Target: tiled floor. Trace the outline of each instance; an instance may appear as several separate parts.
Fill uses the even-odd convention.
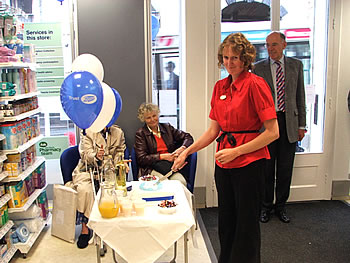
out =
[[[26,259],[23,258],[21,253],[17,252],[11,261],[11,263],[17,263],[21,262],[32,263],[48,263],[46,262],[55,263],[68,263],[72,262],[77,263],[81,262],[86,263],[93,263],[97,262],[96,250],[96,246],[92,244],[85,249],[78,249],[76,245],[62,240],[51,235],[50,226],[49,224],[43,231],[36,242],[27,255]],[[204,240],[206,233],[204,229],[204,239],[202,233],[199,227],[194,233],[194,239],[190,238],[188,243],[189,251],[189,263],[209,263],[213,261],[211,260]],[[177,263],[184,262],[183,241],[182,237],[178,242],[178,249],[176,261]],[[155,262],[168,262],[173,258],[173,246]],[[108,262],[113,262],[112,250],[108,248],[106,255],[101,259],[101,263]],[[118,263],[124,263],[127,262],[117,256]],[[78,236],[80,232],[80,228],[76,227],[76,236]]]

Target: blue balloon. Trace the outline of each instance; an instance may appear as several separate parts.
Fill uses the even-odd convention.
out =
[[[102,87],[100,82],[92,73],[85,71],[78,71],[72,73],[65,78],[62,84],[60,92],[60,97],[62,106],[65,112],[68,116],[79,128],[84,129],[88,129],[97,117],[101,110],[103,101],[103,94]]]
[[[122,100],[120,95],[119,95],[118,91],[112,88],[113,91],[115,96],[116,102],[116,106],[114,114],[111,120],[107,125],[107,127],[109,127],[113,125],[116,121],[118,118],[122,109]]]
[[[160,26],[158,18],[156,18],[153,14],[152,16],[151,22],[152,26],[152,39],[153,41],[156,37],[159,31],[159,26]]]

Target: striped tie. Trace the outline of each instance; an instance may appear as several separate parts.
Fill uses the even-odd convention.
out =
[[[285,80],[284,75],[281,64],[279,61],[275,61],[275,62],[277,66],[276,75],[276,79],[277,97],[277,102],[278,110],[279,110],[283,112],[285,111],[285,98],[284,100],[285,93],[285,89],[284,91],[285,85]]]

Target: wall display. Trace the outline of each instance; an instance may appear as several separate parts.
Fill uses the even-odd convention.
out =
[[[58,96],[59,94],[60,87],[64,79],[64,61],[61,38],[62,38],[61,27],[61,23],[24,23],[24,31],[23,38],[25,44],[33,44],[35,51],[36,62],[40,67],[40,72],[37,77],[37,84],[42,96]]]

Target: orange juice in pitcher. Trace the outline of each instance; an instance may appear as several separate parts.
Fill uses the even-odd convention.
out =
[[[117,195],[114,188],[114,185],[107,183],[102,183],[100,184],[101,190],[101,194],[98,206],[100,213],[103,218],[112,218],[117,216],[119,212],[120,206],[117,199]]]

